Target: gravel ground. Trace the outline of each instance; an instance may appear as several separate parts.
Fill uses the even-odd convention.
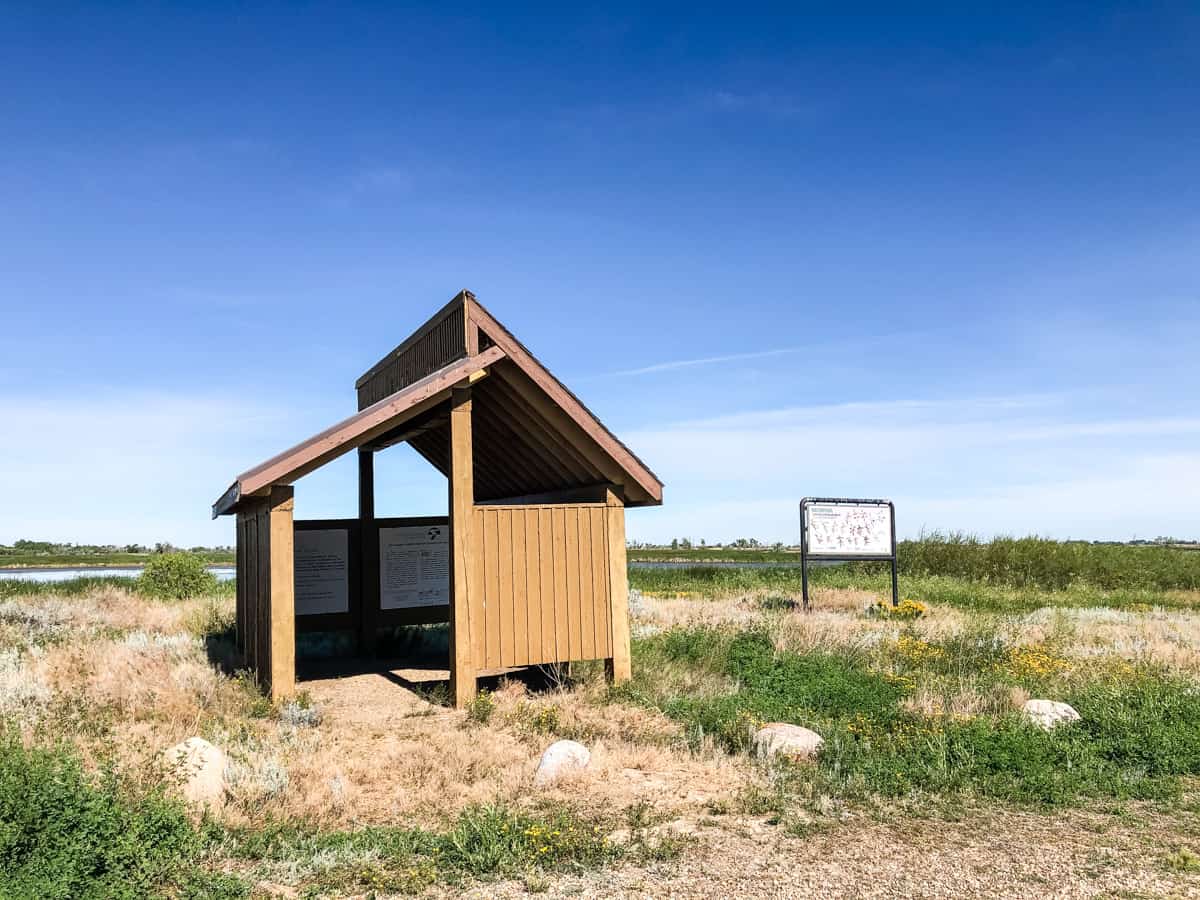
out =
[[[838,898],[1091,897],[1200,897],[1200,870],[1169,858],[1182,847],[1200,855],[1200,822],[1195,814],[1115,816],[1084,813],[1048,814],[997,811],[972,814],[960,821],[906,820],[901,824],[845,824],[799,839],[759,820],[723,818],[697,830],[697,839],[676,862],[623,867],[581,876],[558,877],[541,882],[509,882],[479,886],[460,896],[483,898],[525,897],[534,891],[545,897],[704,898],[710,897],[769,898],[822,897]]]

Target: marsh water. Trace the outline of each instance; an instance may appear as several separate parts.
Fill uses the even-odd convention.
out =
[[[121,566],[117,567],[61,567],[0,569],[0,580],[21,580],[39,582],[59,582],[82,578],[131,578],[139,576],[142,570],[141,566]],[[799,568],[799,562],[749,562],[721,561],[699,562],[661,561],[635,561],[629,563],[630,568],[653,569],[713,568]],[[212,566],[208,568],[221,582],[234,579],[236,569],[232,566]],[[823,562],[811,562],[811,566],[823,565]]]
[[[142,573],[142,566],[120,566],[118,567],[54,567],[40,568],[28,567],[0,569],[0,580],[18,580],[38,582],[61,582],[81,578],[134,578]],[[231,566],[212,566],[207,569],[214,574],[220,582],[231,580],[235,577],[235,568]]]

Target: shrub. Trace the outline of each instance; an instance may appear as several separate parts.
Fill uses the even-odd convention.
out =
[[[495,710],[495,701],[489,691],[479,691],[473,699],[467,704],[467,717],[470,722],[483,726],[489,722]]]
[[[182,806],[154,793],[141,797],[126,797],[117,778],[110,773],[94,780],[86,776],[77,757],[63,749],[25,749],[14,735],[0,737],[0,879],[5,897],[54,898],[138,898],[157,893],[181,871],[200,845]]]
[[[137,590],[145,595],[168,600],[180,600],[187,599],[213,591],[217,584],[215,576],[207,570],[201,558],[189,553],[156,554],[147,564],[137,582]]]
[[[868,607],[867,614],[874,617],[897,621],[913,621],[924,617],[928,611],[928,607],[922,602],[906,598],[899,602],[896,606],[892,606],[890,602],[881,600]]]
[[[797,600],[789,596],[777,594],[772,594],[759,598],[758,606],[765,611],[772,612],[780,611],[789,612],[798,609],[801,605]]]

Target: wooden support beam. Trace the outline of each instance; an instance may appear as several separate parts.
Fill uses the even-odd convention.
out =
[[[358,598],[351,598],[351,607],[358,614],[356,624],[358,651],[360,655],[370,656],[374,655],[379,602],[378,538],[375,524],[374,453],[360,448],[358,452],[358,463],[359,559]]]
[[[576,450],[586,459],[590,467],[601,473],[604,480],[616,484],[624,484],[630,477],[605,449],[546,394],[545,389],[514,364],[500,371],[496,371],[497,380],[503,380],[523,401],[573,445]],[[634,482],[630,487],[649,497],[648,493]]]
[[[588,472],[592,482],[604,480],[600,470],[594,466],[565,439],[561,436],[528,405],[517,392],[500,378],[495,378],[489,385],[489,391],[497,395],[505,407],[506,413],[520,429],[536,441],[548,455],[575,469]]]
[[[451,397],[450,431],[449,512],[452,547],[450,621],[450,692],[456,707],[463,708],[474,698],[476,691],[476,674],[470,616],[470,597],[472,585],[473,557],[476,550],[474,539],[474,511],[472,409],[471,388],[454,388]]]
[[[370,443],[395,428],[403,421],[411,420],[444,402],[449,396],[454,385],[468,382],[472,375],[503,358],[503,350],[492,347],[476,356],[458,361],[416,382],[239,476],[236,482],[213,507],[214,517],[230,511],[245,497],[252,496],[274,484],[291,483],[350,450]]]
[[[289,486],[273,486],[270,491],[267,513],[269,521],[269,604],[270,640],[268,681],[272,700],[295,694],[295,638],[293,489]]]
[[[606,501],[609,577],[609,589],[612,656],[606,660],[606,675],[610,683],[621,683],[631,679],[631,664],[629,614],[629,598],[623,499],[619,491],[610,489],[607,493]]]
[[[627,499],[640,499],[628,496],[633,489],[656,505],[662,501],[662,485],[652,473],[618,440],[595,417],[583,404],[552,375],[501,325],[474,299],[474,298],[469,296],[466,306],[468,318],[487,334],[540,390],[537,392],[540,399],[548,399],[558,415],[564,416],[604,452],[594,462],[608,464],[615,461],[628,477],[615,476],[603,468],[606,479],[619,484],[628,484]]]
[[[479,503],[480,506],[542,505],[549,504],[580,503],[607,503],[608,494],[613,489],[608,483],[567,488],[561,490],[494,499],[488,499]]]

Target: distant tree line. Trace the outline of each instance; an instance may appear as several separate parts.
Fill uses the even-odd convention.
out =
[[[711,549],[715,550],[728,549],[764,550],[781,551],[787,549],[798,549],[798,546],[786,545],[782,542],[765,543],[754,538],[739,538],[728,543],[710,542],[703,538],[694,541],[688,537],[674,538],[668,543],[660,543],[637,541],[629,541],[627,546],[631,549],[647,549],[654,550],[665,549],[678,550]]]

